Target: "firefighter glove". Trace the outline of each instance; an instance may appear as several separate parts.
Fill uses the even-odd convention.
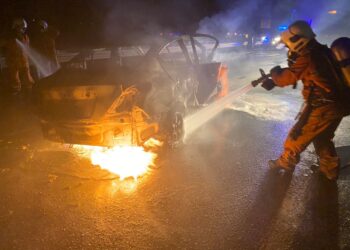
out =
[[[287,54],[288,60],[287,58],[288,66],[289,67],[290,67],[294,65],[297,59],[298,55],[296,52],[288,51],[288,56]]]
[[[268,91],[272,90],[276,85],[275,84],[273,80],[269,78],[265,80],[264,80],[261,86]]]

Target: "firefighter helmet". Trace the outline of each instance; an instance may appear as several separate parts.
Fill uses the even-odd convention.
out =
[[[331,48],[335,57],[338,62],[342,72],[345,80],[348,87],[350,87],[350,38],[346,37],[342,37],[337,39],[332,43]]]
[[[293,52],[300,53],[303,48],[307,45],[309,41],[315,38],[316,36],[311,27],[306,21],[299,20],[291,24],[288,28],[288,29],[281,33],[281,41]]]
[[[38,22],[38,26],[39,26],[41,31],[46,31],[48,28],[48,24],[45,20],[41,20],[39,21]]]
[[[23,31],[27,29],[27,23],[25,19],[21,18],[17,18],[13,21],[12,25],[12,29],[19,30]]]

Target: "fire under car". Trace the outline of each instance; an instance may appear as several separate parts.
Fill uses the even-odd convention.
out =
[[[112,147],[119,144],[138,145],[143,146],[146,141],[151,138],[157,138],[170,145],[180,144],[185,134],[184,127],[184,117],[224,95],[225,87],[220,79],[221,63],[213,60],[219,41],[210,35],[197,34],[181,36],[171,41],[153,45],[148,48],[138,47],[118,48],[114,50],[93,51],[85,51],[78,54],[62,65],[61,69],[55,73],[39,81],[35,90],[36,109],[39,116],[44,137],[49,140],[63,143]],[[104,53],[108,55],[99,56]]]

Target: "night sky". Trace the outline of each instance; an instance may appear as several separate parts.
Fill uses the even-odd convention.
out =
[[[165,31],[188,32],[192,32],[196,30],[199,22],[203,17],[211,15],[219,11],[223,5],[221,1],[207,0],[127,0],[30,0],[2,0],[4,8],[0,8],[0,20],[2,32],[10,26],[14,17],[24,17],[28,20],[37,19],[42,19],[46,20],[61,31],[61,39],[72,44],[91,44],[106,43],[110,42],[112,36],[121,42],[125,41],[126,34],[150,34]]]

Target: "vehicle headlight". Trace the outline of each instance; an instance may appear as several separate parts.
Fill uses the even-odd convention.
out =
[[[274,45],[278,44],[281,40],[281,37],[280,36],[276,36],[276,38],[275,36],[271,43]]]

